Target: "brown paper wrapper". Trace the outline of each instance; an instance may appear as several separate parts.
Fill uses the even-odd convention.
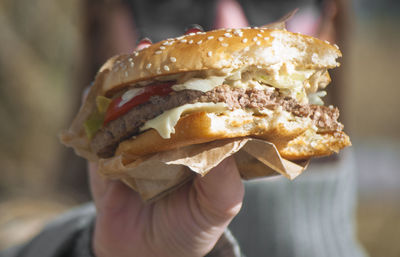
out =
[[[213,168],[226,158],[233,155],[238,166],[241,175],[244,180],[281,174],[290,179],[293,179],[304,171],[308,164],[308,161],[299,162],[295,163],[282,158],[273,143],[261,140],[248,138],[238,139],[220,140],[208,143],[188,146],[173,150],[159,153],[140,159],[132,160],[125,156],[118,156],[108,159],[101,159],[99,162],[99,172],[106,177],[113,179],[120,179],[132,188],[140,193],[144,201],[150,201],[161,197],[177,188],[192,178],[197,174],[204,176]]]

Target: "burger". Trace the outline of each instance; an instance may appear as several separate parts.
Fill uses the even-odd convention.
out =
[[[268,141],[274,144],[282,157],[293,161],[312,157],[329,155],[349,145],[349,138],[343,131],[343,126],[338,120],[339,110],[332,106],[324,106],[322,97],[326,95],[325,88],[331,81],[327,70],[339,66],[337,59],[342,55],[337,46],[315,38],[279,29],[253,28],[223,29],[206,32],[198,31],[152,44],[142,50],[114,57],[107,61],[99,71],[87,97],[70,128],[62,133],[61,138],[66,145],[73,147],[78,154],[90,160],[105,159],[120,156],[132,160],[164,151],[172,150],[187,146],[225,139],[250,137]]]

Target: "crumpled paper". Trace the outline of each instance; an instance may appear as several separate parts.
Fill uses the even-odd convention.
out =
[[[113,179],[120,179],[140,194],[144,201],[151,201],[159,198],[169,193],[191,179],[197,174],[203,176],[216,166],[226,158],[233,155],[238,166],[239,171],[243,179],[250,179],[274,175],[281,174],[290,179],[293,179],[303,172],[308,165],[308,161],[298,162],[296,163],[283,159],[280,155],[274,144],[263,140],[248,138],[236,139],[220,140],[202,144],[188,146],[173,150],[158,153],[138,159],[132,160],[125,156],[121,155],[108,159],[101,159],[99,162],[99,171],[103,176]]]

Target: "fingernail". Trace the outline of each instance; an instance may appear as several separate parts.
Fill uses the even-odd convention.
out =
[[[184,34],[186,35],[190,33],[202,32],[205,30],[198,24],[192,24],[190,25],[185,28],[185,32]]]

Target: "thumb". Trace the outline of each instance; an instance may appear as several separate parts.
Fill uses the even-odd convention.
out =
[[[204,177],[197,177],[194,182],[194,187],[196,191],[197,201],[204,215],[208,216],[209,221],[211,221],[216,225],[223,223],[228,223],[240,210],[242,204],[244,193],[244,187],[240,175],[233,157],[229,157],[220,163],[217,167],[213,169]]]

